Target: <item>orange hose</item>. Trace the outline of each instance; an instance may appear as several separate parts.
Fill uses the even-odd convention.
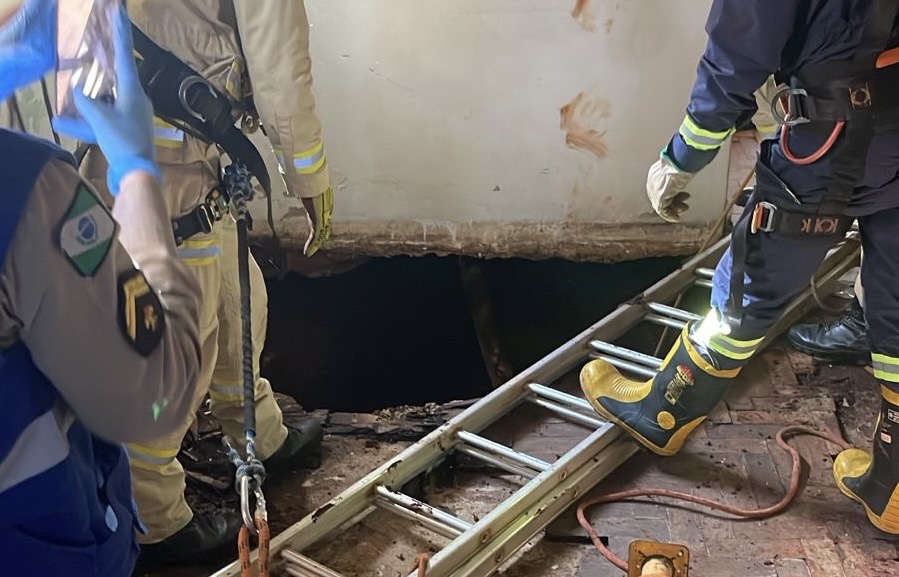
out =
[[[885,68],[899,63],[899,46],[882,52],[878,57],[876,61],[875,68],[878,69]]]
[[[780,145],[787,159],[798,165],[808,165],[818,161],[830,150],[836,141],[845,125],[845,121],[841,120],[836,122],[835,126],[831,134],[822,146],[815,152],[809,156],[802,158],[795,156],[790,149],[788,145],[788,129],[786,126],[782,127],[780,135]]]
[[[628,571],[628,563],[618,557],[603,544],[599,536],[586,517],[584,512],[586,508],[596,505],[648,496],[666,497],[701,505],[747,519],[758,519],[770,517],[783,511],[792,501],[798,493],[801,473],[801,459],[799,453],[784,440],[784,435],[795,432],[817,436],[845,449],[851,447],[844,439],[828,431],[820,431],[799,425],[782,428],[776,435],[776,440],[779,446],[790,453],[792,460],[792,467],[789,487],[783,498],[777,503],[769,507],[758,509],[745,509],[724,504],[705,498],[686,493],[664,489],[639,489],[617,492],[584,501],[577,508],[577,519],[601,554],[618,568]]]
[[[418,557],[415,565],[412,570],[417,570],[417,577],[426,577],[426,574],[430,558],[430,555],[426,553],[421,553]]]

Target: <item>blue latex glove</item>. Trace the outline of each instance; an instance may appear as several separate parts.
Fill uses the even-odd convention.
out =
[[[54,67],[56,60],[57,4],[55,0],[26,0],[12,19],[0,28],[0,101],[9,98],[16,90],[38,80]]]
[[[87,143],[98,144],[108,162],[107,182],[110,191],[114,196],[118,194],[121,181],[128,173],[138,170],[150,172],[162,183],[162,175],[156,163],[153,135],[153,108],[140,83],[133,54],[133,44],[130,21],[124,8],[119,8],[114,30],[115,62],[118,86],[115,103],[91,99],[75,89],[74,102],[82,118],[58,117],[54,118],[53,124],[57,132]]]

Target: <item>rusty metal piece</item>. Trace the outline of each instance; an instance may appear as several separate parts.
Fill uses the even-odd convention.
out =
[[[666,543],[644,540],[635,540],[630,543],[628,558],[628,577],[688,577],[689,561],[690,553],[688,548],[683,545]]]

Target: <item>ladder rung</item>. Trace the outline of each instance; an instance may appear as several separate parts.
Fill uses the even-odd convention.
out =
[[[686,322],[701,320],[703,316],[670,306],[655,302],[647,302],[647,308],[656,313]]]
[[[601,359],[609,363],[618,368],[629,371],[646,378],[653,378],[657,373],[657,371],[639,364],[634,363],[612,356],[600,354],[592,354],[591,358]]]
[[[606,424],[606,422],[598,418],[590,416],[545,399],[531,397],[529,401],[548,410],[558,414],[563,417],[571,421],[593,428],[598,428]]]
[[[307,557],[289,549],[284,549],[281,553],[282,558],[289,563],[284,570],[293,577],[344,577],[343,575]]]
[[[617,346],[600,340],[595,340],[590,342],[590,346],[600,352],[616,356],[629,361],[633,361],[656,370],[660,368],[663,361],[658,358],[622,347]]]
[[[711,289],[713,288],[713,284],[711,280],[700,279],[695,282],[695,286]]]
[[[686,326],[686,322],[675,319],[669,317],[652,314],[647,314],[644,318],[646,321],[676,329],[682,329]]]
[[[375,490],[380,500],[376,504],[400,515],[419,522],[438,533],[449,538],[454,538],[471,528],[471,524],[439,509],[402,493],[393,491],[382,485],[378,485]]]
[[[551,464],[526,454],[514,450],[508,447],[467,431],[460,431],[456,434],[459,440],[469,445],[487,452],[498,455],[517,464],[534,470],[538,472],[543,472],[550,468]]]
[[[710,268],[701,267],[697,268],[695,272],[697,276],[707,279],[712,279],[714,275],[714,269]]]
[[[513,474],[521,476],[528,479],[532,479],[540,473],[532,469],[520,466],[512,462],[505,460],[480,449],[463,444],[460,444],[456,446],[456,451],[469,455],[489,464]]]
[[[546,386],[535,383],[530,383],[527,387],[531,392],[540,397],[571,407],[592,413],[593,409],[589,402],[582,398],[574,396]]]

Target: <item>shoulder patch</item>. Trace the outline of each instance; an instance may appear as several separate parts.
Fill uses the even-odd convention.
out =
[[[118,280],[118,301],[120,327],[126,339],[132,347],[143,356],[147,356],[155,350],[162,338],[165,325],[165,314],[158,296],[151,288],[142,272],[136,269],[132,269],[121,274]]]
[[[108,254],[115,236],[116,224],[111,214],[103,203],[84,183],[80,182],[75,192],[73,200],[59,227],[59,246],[75,269],[84,277],[92,277],[100,267]]]

